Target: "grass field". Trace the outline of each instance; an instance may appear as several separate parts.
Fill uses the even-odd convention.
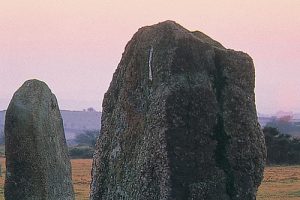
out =
[[[265,169],[263,182],[259,189],[257,199],[260,200],[300,200],[300,166],[287,166],[285,167],[279,166],[277,167],[268,167]]]
[[[257,197],[258,200],[300,200],[300,166],[287,166],[285,167],[280,166],[276,167],[267,167],[265,170],[264,179],[262,184],[259,189]],[[88,159],[72,159],[73,177],[74,187],[76,195],[76,200],[88,200],[89,193],[90,175],[92,160]],[[0,162],[2,166],[2,177],[0,177],[0,200],[4,200],[3,195],[4,173],[5,175],[4,162],[5,162],[3,158],[0,158]]]

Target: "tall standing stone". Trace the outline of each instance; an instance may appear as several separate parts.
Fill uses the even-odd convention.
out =
[[[55,95],[51,91],[45,83],[37,80],[28,80],[16,92],[13,97],[6,112],[5,125],[6,170],[5,189],[5,200],[74,200],[74,194],[71,175],[71,167],[63,127],[63,123]]]
[[[90,200],[139,200],[143,199],[156,200],[254,200],[263,176],[264,163],[266,154],[264,139],[257,120],[254,90],[255,79],[254,66],[251,58],[245,53],[226,49],[218,42],[200,32],[191,32],[172,21],[168,21],[152,26],[141,28],[127,45],[125,51],[108,90],[104,97],[101,133],[98,139],[93,164]]]

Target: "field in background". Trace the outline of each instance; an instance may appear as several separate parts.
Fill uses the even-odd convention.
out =
[[[259,189],[257,197],[258,200],[300,200],[300,166],[288,166],[284,167],[268,167],[265,169],[264,180],[262,184]],[[88,200],[89,192],[90,176],[90,172],[92,163],[92,159],[72,159],[73,177],[74,187],[76,195],[76,200]],[[5,172],[4,166],[4,159],[0,157],[0,162],[2,166],[2,177],[0,177],[0,200],[4,200],[3,195],[4,176]]]
[[[263,182],[259,189],[257,199],[260,200],[300,200],[300,166],[279,166],[277,167],[268,167],[265,169]]]
[[[87,200],[89,199],[90,181],[91,177],[92,159],[73,159],[71,160],[72,164],[73,178],[74,188],[75,192],[76,200]]]

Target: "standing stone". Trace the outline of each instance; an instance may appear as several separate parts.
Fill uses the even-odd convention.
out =
[[[168,21],[152,26],[141,28],[127,45],[123,56],[103,101],[103,109],[101,133],[98,139],[93,164],[90,200],[176,200],[254,200],[263,176],[263,172],[266,153],[264,139],[257,120],[254,90],[255,79],[254,66],[251,58],[247,54],[224,48],[220,43],[215,41],[201,32],[191,32],[172,21]]]
[[[6,169],[5,190],[5,200],[74,200],[74,194],[71,175],[71,166],[68,154],[61,115],[59,109],[55,95],[51,91],[45,83],[37,80],[28,80],[21,86],[13,96],[6,113],[5,126]]]

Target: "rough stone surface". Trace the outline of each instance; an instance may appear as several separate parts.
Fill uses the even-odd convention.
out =
[[[254,66],[252,60],[247,54],[227,49],[217,42],[200,32],[190,32],[171,20],[152,26],[141,28],[127,45],[125,51],[108,90],[103,101],[103,109],[101,134],[98,139],[93,164],[90,200],[138,200],[142,199],[156,200],[254,200],[262,178],[266,153],[264,141],[257,119],[254,90],[255,80]]]
[[[59,109],[55,95],[51,91],[45,83],[37,80],[28,80],[16,92],[13,97],[6,112],[5,127],[6,168],[5,191],[5,200],[75,200],[71,176],[71,166],[68,154],[61,115]]]

